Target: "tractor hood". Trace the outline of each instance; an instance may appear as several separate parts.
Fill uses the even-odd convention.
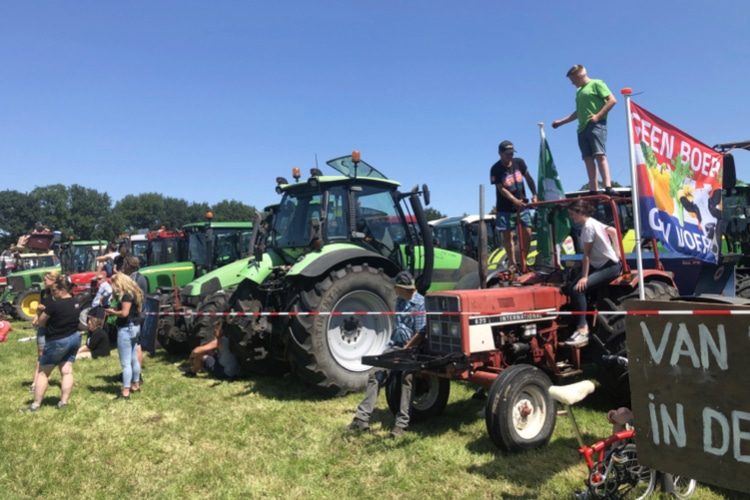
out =
[[[11,283],[14,281],[13,278],[26,278],[32,276],[38,275],[42,276],[49,272],[61,272],[61,265],[55,265],[57,266],[42,267],[15,272],[7,275],[8,282]]]
[[[475,312],[477,316],[486,316],[492,314],[500,314],[518,312],[549,311],[558,311],[567,301],[567,297],[556,287],[540,285],[533,285],[520,288],[516,287],[494,288],[490,290],[483,289],[446,291],[429,294],[431,298],[427,303],[428,309],[441,308],[448,310],[459,310],[463,312]],[[457,298],[459,304],[454,304]]]
[[[214,270],[188,283],[182,291],[183,300],[187,297],[203,297],[220,290],[236,286],[243,279],[242,272],[247,268],[251,258],[244,258]]]
[[[191,281],[195,278],[195,267],[193,263],[189,261],[185,261],[151,266],[139,269],[139,273],[147,279],[148,285],[149,293],[154,293],[157,288],[173,288],[173,275],[176,280],[177,287],[181,288]]]
[[[240,270],[238,278],[239,281],[247,279],[257,284],[261,284],[271,273],[274,267],[282,266],[287,263],[282,256],[271,248],[262,255],[261,261],[257,261],[253,258],[242,260],[247,264]]]

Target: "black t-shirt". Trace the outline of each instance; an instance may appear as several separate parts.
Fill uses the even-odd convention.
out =
[[[122,327],[126,326],[130,323],[138,324],[138,319],[139,313],[138,313],[134,297],[126,292],[119,300],[119,303],[117,307],[118,311],[122,310],[123,303],[128,302],[131,304],[130,310],[128,316],[124,318],[120,317],[117,317],[116,324],[117,327]]]
[[[40,304],[46,307],[52,302],[54,301],[54,299],[50,290],[46,288],[45,288],[41,290],[40,295]]]
[[[491,168],[490,176],[491,184],[495,185],[496,197],[496,208],[497,212],[515,212],[515,207],[512,202],[498,191],[497,185],[500,185],[508,190],[517,198],[522,200],[526,198],[525,189],[525,175],[527,171],[527,166],[522,158],[513,158],[511,166],[507,168],[501,164],[501,160],[498,160]]]
[[[124,263],[124,258],[122,255],[118,254],[113,260],[113,266],[117,271],[122,272],[122,270]]]
[[[49,316],[46,326],[47,330],[46,335],[46,341],[54,340],[67,337],[77,332],[78,328],[80,310],[79,305],[74,298],[70,298],[57,300],[49,302],[44,312]]]
[[[88,333],[87,346],[91,352],[92,358],[96,358],[110,355],[110,345],[107,332],[104,329],[100,328]]]

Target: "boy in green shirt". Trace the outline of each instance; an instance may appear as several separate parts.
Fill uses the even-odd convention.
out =
[[[589,179],[589,189],[594,192],[598,191],[597,172],[597,166],[607,193],[611,193],[611,180],[605,145],[607,134],[606,120],[608,112],[616,103],[616,99],[607,86],[602,80],[588,78],[586,68],[581,65],[575,65],[565,74],[577,88],[576,95],[576,110],[568,116],[554,121],[551,126],[555,129],[578,118],[578,141]]]

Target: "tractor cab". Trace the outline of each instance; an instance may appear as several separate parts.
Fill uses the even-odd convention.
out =
[[[196,274],[200,275],[230,263],[247,256],[252,232],[252,222],[213,222],[209,218],[208,222],[193,223],[183,226],[183,231],[187,238],[187,259],[196,265]]]
[[[72,240],[61,245],[59,252],[62,268],[62,272],[70,275],[80,273],[90,273],[96,271],[96,258],[104,253],[107,246],[107,242],[103,240],[96,240],[78,241]]]
[[[146,261],[148,266],[167,264],[179,261],[184,260],[187,253],[186,246],[186,238],[183,231],[173,231],[162,228],[158,230],[148,232],[146,236],[147,241],[146,256]]]
[[[432,229],[435,246],[462,253],[478,261],[480,241],[479,237],[480,229],[480,219],[478,215],[469,215],[467,216],[448,217],[429,222]],[[485,215],[484,219],[485,230],[487,235],[488,265],[491,270],[498,265],[493,257],[497,250],[502,248],[502,244],[495,229],[495,215]]]

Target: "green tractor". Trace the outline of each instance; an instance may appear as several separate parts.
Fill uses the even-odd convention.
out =
[[[750,184],[737,180],[734,186],[728,186],[723,192],[722,223],[722,234],[726,248],[726,254],[734,255],[736,260],[735,266],[736,290],[736,297],[750,298]],[[729,151],[742,150],[750,151],[750,141],[739,142],[720,144],[713,146],[718,151],[724,153],[725,175],[727,171],[727,162],[731,162],[731,171],[736,172],[733,154]]]
[[[150,294],[159,293],[159,311],[163,313],[184,312],[196,309],[205,298],[239,283],[238,272],[242,265],[235,262],[247,256],[251,241],[253,224],[249,222],[215,222],[209,218],[206,222],[186,224],[180,232],[162,233],[163,238],[153,241],[148,255],[150,261],[158,262],[176,255],[180,259],[169,263],[162,263],[149,266],[139,271],[147,280]],[[164,314],[159,317],[156,336],[161,346],[171,353],[186,353],[202,338],[210,336],[210,322],[202,320],[195,323],[190,316]],[[201,335],[192,334],[197,327]]]
[[[21,253],[16,255],[14,271],[5,276],[6,284],[0,296],[0,302],[3,312],[14,316],[19,319],[29,321],[35,316],[40,299],[40,292],[44,275],[48,272],[54,271],[61,272],[61,267],[58,257],[52,250],[41,253]]]
[[[299,169],[294,170],[295,184],[277,177],[277,190],[283,197],[271,216],[272,223],[266,235],[261,227],[252,260],[241,272],[243,280],[228,302],[233,315],[224,320],[223,329],[244,371],[270,373],[291,369],[298,377],[330,394],[342,394],[363,389],[370,368],[360,362],[363,355],[381,353],[387,346],[394,322],[395,295],[391,280],[400,270],[409,270],[417,275],[418,291],[453,289],[463,276],[477,273],[477,261],[456,252],[433,248],[432,236],[420,202],[420,193],[429,204],[429,193],[426,186],[402,194],[397,183],[360,159],[357,153],[326,162],[341,175],[325,176],[315,167],[307,181],[299,182]]]
[[[8,304],[12,304],[14,315],[20,319],[30,321],[35,315],[40,299],[43,278],[46,273],[52,271],[62,272],[70,276],[73,287],[73,295],[79,295],[88,291],[95,274],[95,257],[101,254],[105,249],[107,242],[103,240],[71,240],[56,247],[55,253],[49,251],[43,254],[31,254],[24,265],[30,268],[10,274],[7,278],[8,287],[2,300],[7,311]]]

